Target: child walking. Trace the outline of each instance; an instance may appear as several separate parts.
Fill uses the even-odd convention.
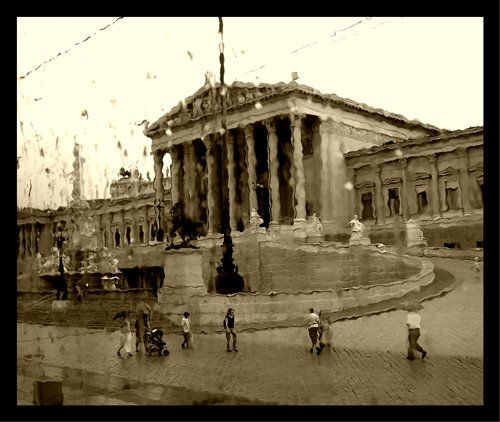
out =
[[[181,323],[183,331],[184,340],[181,346],[184,349],[188,349],[189,347],[190,333],[190,327],[191,323],[189,318],[190,314],[188,312],[184,312],[184,316],[181,321]]]

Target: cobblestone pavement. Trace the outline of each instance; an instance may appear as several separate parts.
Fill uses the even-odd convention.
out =
[[[458,282],[457,287],[447,295],[424,302],[420,343],[429,353],[427,360],[407,361],[404,356],[407,348],[405,312],[397,311],[336,322],[333,326],[335,347],[324,351],[320,356],[309,353],[309,339],[305,328],[278,328],[243,332],[239,334],[238,353],[226,353],[224,334],[196,334],[193,350],[181,350],[182,335],[168,334],[166,340],[171,354],[166,357],[148,357],[140,355],[123,358],[116,357],[118,333],[64,327],[18,324],[18,402],[23,403],[30,401],[26,390],[30,381],[23,369],[34,365],[24,360],[26,355],[43,355],[47,376],[53,372],[63,377],[65,404],[187,404],[191,403],[346,404],[483,404],[483,352],[482,281],[475,281],[470,268],[472,262],[450,259],[432,259],[436,265],[456,275]]]

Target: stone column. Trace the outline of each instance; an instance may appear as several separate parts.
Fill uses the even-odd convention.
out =
[[[155,205],[157,206],[159,202],[163,207],[165,193],[163,183],[163,159],[165,152],[163,151],[156,151],[154,154],[154,165],[155,177],[153,182],[153,186],[155,193]],[[164,223],[165,223],[165,219],[163,215],[158,215],[157,217],[161,218],[161,223],[163,230],[165,230]]]
[[[237,230],[236,209],[237,204],[235,200],[236,196],[236,185],[235,172],[234,149],[234,140],[229,129],[228,131],[226,139],[227,145],[227,163],[228,177],[229,199],[229,207],[230,227],[232,231]]]
[[[385,224],[384,202],[382,193],[381,172],[381,167],[377,164],[373,164],[372,168],[374,172],[375,194],[376,216],[376,224],[379,225]]]
[[[206,147],[206,156],[208,180],[207,202],[208,206],[208,233],[218,233],[218,203],[216,193],[216,189],[218,178],[217,166],[215,158],[216,147],[214,135],[208,135],[203,141]]]
[[[321,179],[321,193],[320,195],[321,211],[320,215],[323,219],[323,221],[332,219],[331,218],[330,189],[329,150],[330,137],[333,130],[333,123],[330,119],[321,123],[319,128],[320,132],[320,136],[321,168],[320,181]]]
[[[295,171],[294,178],[295,182],[294,191],[295,197],[297,201],[295,217],[294,222],[306,222],[306,204],[305,181],[304,171],[302,157],[303,159],[301,136],[301,124],[302,116],[294,115],[290,116],[292,134],[293,152],[293,160]]]
[[[179,146],[173,146],[170,151],[171,159],[172,160],[171,165],[171,202],[173,206],[178,202],[180,198],[179,183],[179,172],[181,163],[180,162]]]
[[[278,175],[279,163],[277,155],[278,151],[278,138],[276,132],[276,124],[274,119],[266,119],[264,123],[268,131],[268,155],[270,174],[270,183],[272,207],[271,208],[272,215],[270,224],[279,224],[279,220],[281,216],[281,211],[279,187],[279,179]]]
[[[254,209],[258,212],[258,204],[256,190],[257,177],[256,172],[257,160],[255,152],[254,127],[251,123],[244,128],[245,137],[247,148],[248,178],[249,195],[250,209]]]
[[[349,204],[349,215],[352,216],[356,214],[358,214],[356,207],[356,194],[354,186],[355,182],[355,171],[353,168],[349,167],[347,170],[347,177],[348,181],[351,185],[350,184],[350,189],[348,189]]]
[[[97,214],[93,215],[94,222],[94,226],[96,230],[97,236],[97,245],[98,249],[100,249],[104,246],[103,243],[101,227],[102,225],[102,214]]]
[[[187,217],[192,219],[193,215],[193,206],[195,191],[195,178],[193,164],[193,154],[194,154],[192,142],[187,142],[183,144],[184,154],[184,169],[183,167],[184,175],[183,195],[184,201],[184,209]]]
[[[20,226],[19,237],[20,247],[19,252],[19,256],[21,259],[25,257],[25,253],[26,255],[24,240],[25,242],[25,226],[23,225]]]
[[[402,199],[403,217],[403,221],[407,221],[410,217],[409,210],[409,205],[407,189],[407,179],[408,175],[407,164],[407,158],[403,158],[399,160],[402,170]]]
[[[472,211],[470,199],[471,188],[470,187],[469,170],[468,172],[469,163],[467,151],[465,148],[457,148],[456,152],[458,156],[459,168],[460,174],[459,179],[461,190],[461,195],[463,211],[464,215],[469,215]]]
[[[32,223],[31,225],[30,240],[30,248],[31,256],[35,257],[36,255],[36,230],[35,223]]]
[[[436,154],[432,154],[429,156],[427,156],[430,164],[431,174],[431,195],[430,202],[432,215],[433,219],[437,219],[441,218],[440,207],[439,193],[438,180],[437,158]]]

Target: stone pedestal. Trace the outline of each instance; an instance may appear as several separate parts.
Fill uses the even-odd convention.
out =
[[[306,243],[317,244],[325,240],[325,236],[322,234],[318,232],[312,232],[307,234]]]
[[[422,247],[428,247],[427,243],[423,235],[423,233],[419,228],[418,224],[409,220],[406,224],[406,235],[407,247],[415,247],[413,246]]]
[[[366,246],[371,245],[371,242],[369,238],[367,237],[357,237],[355,238],[351,237],[349,241],[349,246],[353,246],[364,245]]]
[[[202,274],[202,256],[201,251],[190,249],[178,250],[165,252],[164,271],[165,274],[164,285],[158,292],[158,302],[162,303],[166,302],[164,295],[175,294],[185,295],[200,294],[207,294],[207,287],[203,281]]]

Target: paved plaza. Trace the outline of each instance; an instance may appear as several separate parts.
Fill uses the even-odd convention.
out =
[[[428,359],[405,360],[407,344],[406,312],[394,311],[348,320],[337,321],[334,325],[334,348],[325,350],[320,356],[309,353],[309,338],[305,327],[273,328],[262,330],[246,330],[240,333],[238,340],[238,353],[226,353],[224,333],[197,333],[192,350],[181,350],[182,335],[167,333],[166,340],[171,354],[166,357],[136,355],[122,358],[116,357],[119,332],[65,327],[18,324],[18,404],[31,404],[32,377],[43,372],[48,376],[63,378],[64,404],[195,404],[206,403],[241,404],[326,404],[330,405],[391,404],[483,404],[483,283],[475,280],[470,268],[472,261],[432,258],[436,267],[451,273],[457,278],[455,288],[445,295],[423,302],[420,344],[428,351]]]

